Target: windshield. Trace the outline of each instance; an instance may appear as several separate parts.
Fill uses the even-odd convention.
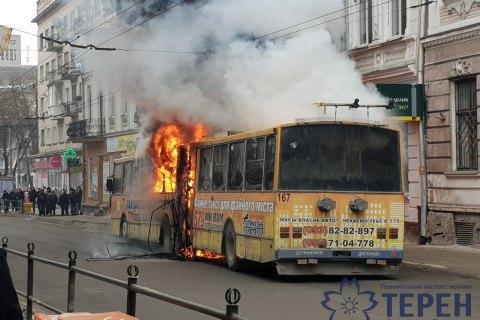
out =
[[[326,124],[308,125],[283,128],[282,133],[280,171],[279,190],[326,191],[375,192],[401,192],[401,171],[399,139],[399,134],[395,131],[377,127],[358,125],[338,124]]]

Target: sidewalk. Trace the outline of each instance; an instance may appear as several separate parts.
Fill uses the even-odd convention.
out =
[[[418,244],[405,243],[405,255],[403,263],[424,268],[433,268],[443,270],[446,272],[466,277],[480,279],[480,248],[475,248],[457,245],[447,246],[417,245]]]

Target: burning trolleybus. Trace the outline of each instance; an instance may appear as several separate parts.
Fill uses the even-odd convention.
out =
[[[172,210],[173,214],[164,213],[163,219],[169,219],[171,230],[161,229],[161,219],[157,220],[158,240],[165,242],[167,237],[162,237],[162,232],[169,232],[168,237],[177,233],[179,220],[189,236],[187,242],[196,248],[224,255],[229,269],[238,270],[245,260],[275,263],[279,274],[291,275],[312,274],[395,274],[403,257],[404,223],[404,197],[402,191],[402,168],[399,131],[387,127],[368,124],[339,122],[301,122],[259,131],[236,134],[190,144],[191,164],[182,166],[193,172],[182,174],[193,178],[192,188],[183,188],[178,194],[176,203],[186,208]],[[171,218],[180,212],[183,219]]]

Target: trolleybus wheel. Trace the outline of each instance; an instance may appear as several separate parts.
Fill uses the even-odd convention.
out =
[[[128,229],[127,220],[125,215],[122,215],[120,222],[120,227],[119,236],[123,238],[126,238],[128,234]]]
[[[171,253],[173,252],[173,245],[171,228],[170,223],[167,217],[163,217],[160,228],[159,243],[162,250],[166,252]]]
[[[240,264],[240,260],[236,255],[236,237],[234,227],[232,223],[228,223],[225,230],[225,236],[224,240],[225,252],[226,259],[229,269],[235,271],[239,270],[241,266]]]

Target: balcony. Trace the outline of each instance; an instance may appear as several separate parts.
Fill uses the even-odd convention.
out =
[[[79,142],[83,140],[83,139],[87,139],[92,138],[92,140],[104,134],[105,132],[105,119],[101,118],[94,118],[92,119],[88,119],[71,122],[67,130],[67,134],[70,139],[74,142]]]
[[[60,68],[61,79],[66,80],[75,81],[81,73],[79,69],[76,67],[74,67],[64,66]]]
[[[46,51],[53,52],[55,52],[61,50],[63,46],[63,44],[52,41],[46,40],[46,45],[45,47]],[[59,40],[60,38],[58,34],[55,34],[49,37],[50,38],[55,40]]]
[[[65,103],[61,103],[58,105],[49,107],[48,110],[48,116],[56,120],[63,119],[66,114],[65,113],[65,108],[67,104]]]
[[[83,105],[81,101],[81,96],[80,99],[75,99],[75,101],[68,103],[65,109],[66,114],[71,117],[76,116],[83,111]]]
[[[61,75],[60,70],[56,69],[58,70],[54,70],[47,72],[45,79],[47,81],[47,85],[50,86],[62,84],[63,80]]]

